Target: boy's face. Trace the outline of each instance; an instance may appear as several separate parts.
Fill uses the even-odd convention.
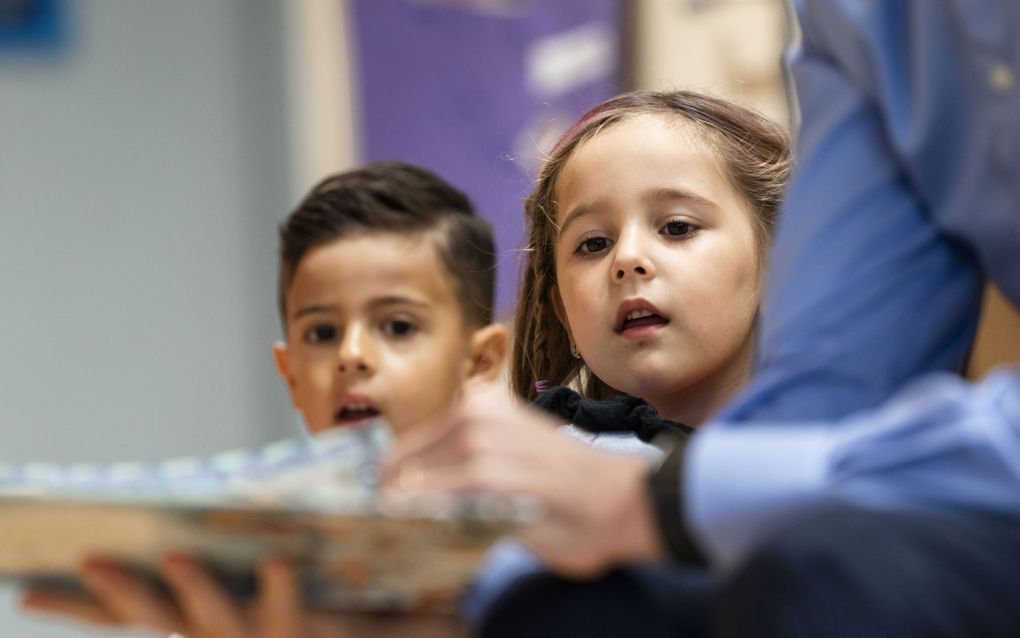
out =
[[[287,343],[274,345],[274,354],[279,372],[288,385],[294,407],[302,413],[310,432],[317,433],[329,428],[356,425],[379,415],[386,418],[397,436],[419,422],[441,416],[456,401],[466,381],[495,379],[505,356],[506,330],[494,324],[475,330],[467,325],[451,279],[441,261],[432,239],[424,233],[407,234],[372,232],[347,236],[308,251],[299,263],[285,297]]]

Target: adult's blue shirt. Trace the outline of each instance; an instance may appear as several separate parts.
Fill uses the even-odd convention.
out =
[[[984,279],[993,279],[1012,302],[1020,306],[1020,8],[1017,0],[818,0],[798,5],[803,41],[789,56],[802,122],[797,141],[797,166],[774,243],[755,374],[748,390],[690,440],[682,485],[688,526],[718,567],[732,566],[767,532],[799,511],[826,502],[847,502],[866,507],[912,509],[961,514],[977,510],[1020,517],[1020,372],[1003,370],[974,385],[951,373],[961,368],[972,339]]]

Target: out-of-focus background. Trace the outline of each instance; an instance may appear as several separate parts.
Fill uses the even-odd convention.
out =
[[[688,87],[730,97],[786,123],[788,116],[779,61],[787,27],[780,0],[0,0],[0,385],[0,461],[149,460],[258,444],[301,432],[268,353],[279,332],[275,299],[277,225],[306,190],[322,176],[366,160],[399,159],[425,164],[466,190],[494,225],[500,250],[499,304],[502,317],[509,316],[522,229],[521,204],[542,151],[587,108],[622,89]],[[21,617],[9,588],[0,590],[0,635],[49,638],[107,634]],[[1005,352],[1013,358],[1001,320],[974,359],[985,366]]]

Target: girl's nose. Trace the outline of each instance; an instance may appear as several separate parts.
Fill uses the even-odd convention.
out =
[[[615,281],[622,281],[631,277],[646,278],[654,275],[654,266],[649,256],[647,240],[638,231],[622,233],[617,241],[612,271]]]
[[[339,372],[347,374],[354,373],[368,373],[374,371],[374,357],[372,353],[372,346],[370,337],[362,326],[352,325],[347,328],[339,345],[337,356]]]
[[[647,275],[649,271],[644,265],[635,265],[629,269],[626,267],[621,267],[616,270],[615,276],[617,280],[623,280],[626,276],[630,269],[637,276],[641,277]]]

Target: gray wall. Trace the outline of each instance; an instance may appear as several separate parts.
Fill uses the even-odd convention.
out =
[[[4,460],[148,460],[259,443],[300,431],[272,367],[268,345],[278,334],[275,312],[275,226],[290,206],[283,71],[282,8],[272,0],[77,0],[66,2],[68,39],[61,51],[36,54],[0,51],[0,363],[0,457]],[[86,636],[81,627],[64,628],[22,619],[15,610],[9,588],[0,595],[0,636]]]

